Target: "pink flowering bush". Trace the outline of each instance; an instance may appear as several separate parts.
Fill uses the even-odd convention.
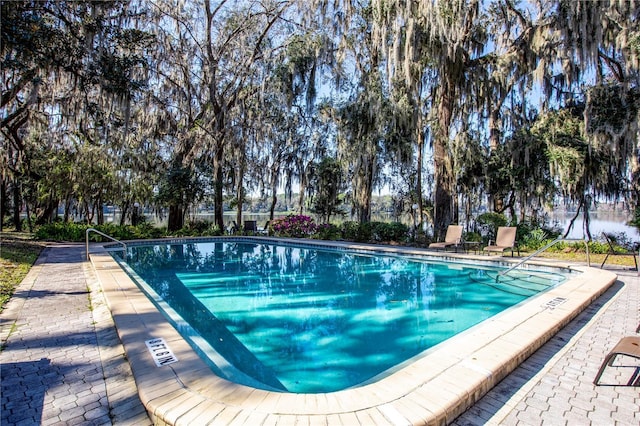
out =
[[[270,229],[270,234],[273,235],[283,237],[295,237],[299,238],[308,237],[312,235],[316,232],[317,226],[314,222],[313,218],[303,215],[289,215],[285,217],[272,220],[269,225]]]

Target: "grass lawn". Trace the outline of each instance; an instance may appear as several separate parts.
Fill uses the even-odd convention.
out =
[[[538,257],[560,260],[570,262],[582,263],[586,264],[587,260],[584,252],[552,252],[550,251],[539,254]],[[627,255],[617,254],[619,255],[610,255],[606,261],[605,268],[606,270],[607,265],[612,266],[612,265],[634,267],[635,265],[633,256],[629,254]],[[592,267],[597,267],[599,268],[605,258],[606,254],[598,254],[590,253],[590,262]],[[524,257],[532,253],[521,252],[521,257]]]
[[[1,313],[5,305],[13,293],[16,287],[24,278],[44,247],[44,244],[33,240],[31,234],[27,233],[3,232],[0,235],[0,311]]]

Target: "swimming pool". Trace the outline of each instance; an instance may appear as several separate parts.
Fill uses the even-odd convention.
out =
[[[110,244],[92,244],[90,252],[91,272],[99,282],[136,383],[139,396],[153,423],[171,425],[215,423],[244,425],[267,424],[351,424],[356,425],[441,424],[452,422],[608,289],[617,280],[613,272],[583,265],[537,259],[523,264],[574,272],[566,281],[488,319],[424,352],[385,377],[362,386],[335,392],[306,394],[264,390],[231,382],[214,373],[211,368],[141,290],[110,253],[121,249]],[[478,256],[449,253],[429,253],[423,249],[336,242],[309,241],[306,245],[325,246],[411,256],[427,255],[446,261],[504,266],[513,264],[514,259],[498,256]],[[162,339],[177,358],[175,362],[158,365],[145,343]],[[165,239],[163,244],[181,244],[200,239]],[[130,246],[138,242],[126,242]]]
[[[217,375],[235,382],[267,390],[300,393],[332,392],[374,382],[397,370],[445,340],[564,281],[570,273],[539,269],[511,272],[508,276],[496,279],[501,268],[460,262],[440,261],[436,258],[303,245],[294,245],[271,241],[219,239],[214,241],[163,243],[130,246],[127,259],[130,274],[207,360]]]

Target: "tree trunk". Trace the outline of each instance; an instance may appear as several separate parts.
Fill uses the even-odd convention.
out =
[[[49,199],[44,209],[38,215],[36,219],[36,225],[41,225],[47,223],[51,223],[53,218],[57,215],[57,199],[55,202],[51,199]]]
[[[452,223],[456,223],[458,224],[460,223],[459,212],[459,199],[460,197],[456,190],[454,191],[452,199]],[[456,188],[456,186],[453,187]]]
[[[223,206],[223,151],[223,142],[217,141],[216,140],[213,164],[213,174],[214,180],[213,184],[214,190],[214,223],[222,230],[224,229]]]
[[[277,189],[278,183],[279,165],[273,164],[271,170],[270,184],[271,194],[271,200],[269,212],[270,212],[269,219],[270,221],[274,219],[275,210],[277,203]]]
[[[277,203],[277,192],[276,194],[277,189],[273,188],[272,193],[270,207],[270,212],[269,219],[271,222],[274,218],[275,210]]]
[[[14,180],[13,189],[13,220],[15,229],[18,233],[22,231],[22,226],[20,218],[21,202],[20,186],[18,181]]]
[[[99,225],[103,225],[104,223],[104,212],[103,210],[102,195],[98,196],[96,200],[97,218],[97,224]]]
[[[452,210],[453,206],[454,183],[453,168],[451,162],[451,156],[448,149],[449,136],[449,132],[453,111],[453,100],[455,95],[454,91],[455,87],[451,80],[451,77],[445,75],[440,89],[440,101],[438,105],[438,123],[435,135],[433,151],[434,153],[434,171],[435,189],[434,212],[434,237],[441,241],[444,237],[448,226],[453,220],[453,214]]]
[[[299,196],[299,214],[302,215],[304,211],[304,195],[306,190],[307,184],[307,179],[306,168],[302,167],[300,171],[300,175]]]
[[[65,203],[63,221],[65,223],[69,222],[71,203],[71,194],[67,194],[65,199]]]
[[[371,221],[371,200],[373,189],[373,178],[375,173],[376,153],[366,152],[360,156],[361,162],[355,176],[355,192],[356,215],[358,223],[367,223]],[[374,150],[376,148],[369,145],[367,149]]]
[[[246,167],[246,159],[245,154],[242,150],[242,148],[236,147],[234,155],[236,163],[235,171],[236,197],[237,202],[236,207],[236,223],[244,230],[242,218],[244,205],[245,188],[244,190],[244,178]]]
[[[417,164],[416,187],[416,203],[418,207],[417,211],[418,215],[417,225],[418,229],[422,229],[423,217],[423,200],[422,193],[423,195],[422,182],[423,155],[424,147],[424,136],[422,130],[422,121],[420,118],[418,121],[417,136]]]
[[[592,241],[592,236],[590,230],[590,214],[591,198],[588,194],[583,198],[585,199],[584,204],[583,216],[584,224],[584,230],[586,235],[588,239],[588,241]]]
[[[242,183],[243,175],[242,171],[237,171],[237,182],[236,191],[237,195],[236,198],[237,202],[236,207],[236,222],[242,231],[244,229],[243,226],[242,215],[243,211],[244,191],[243,185]]]
[[[298,196],[299,202],[299,214],[302,215],[303,215],[304,211],[304,199],[305,199],[302,184],[300,187],[300,191]],[[306,190],[306,186],[305,184],[305,188],[304,190]]]
[[[465,213],[466,225],[466,230],[469,231],[470,218],[471,218],[473,208],[472,207],[472,197],[470,194],[467,198],[467,202],[465,205]]]
[[[84,205],[85,217],[87,225],[91,225],[92,224],[95,211],[93,206],[90,207],[89,203],[85,200]]]
[[[3,175],[0,181],[0,232],[4,231],[3,230],[3,225],[4,219],[6,212],[6,206],[7,204],[6,199],[7,193],[6,186],[6,182],[4,177]]]
[[[184,226],[184,208],[180,205],[173,204],[169,206],[168,224],[167,227],[168,232],[174,232],[180,229]]]
[[[126,200],[121,207],[121,212],[120,223],[119,221],[120,226],[124,226],[126,222],[126,218],[130,205],[130,201]]]
[[[563,238],[567,238],[567,237],[574,225],[575,220],[576,220],[580,213],[581,209],[583,205],[583,200],[580,200],[580,204],[578,206],[576,213],[576,215],[570,220],[569,225],[563,236]]]
[[[504,99],[503,97],[497,106],[490,106],[490,110],[488,122],[489,132],[489,138],[490,156],[494,155],[499,146],[502,133],[500,129],[500,109]],[[501,213],[504,209],[504,195],[501,191],[496,193],[489,193],[488,203],[493,206],[493,212]]]
[[[33,226],[30,215],[29,204],[27,200],[25,203],[26,216],[29,232],[33,232]]]
[[[373,165],[370,157],[366,155],[366,158],[361,159],[367,164],[361,165],[360,170],[356,172],[355,192],[356,210],[356,217],[359,223],[364,223],[371,222],[371,194],[373,190],[372,186],[373,180]]]

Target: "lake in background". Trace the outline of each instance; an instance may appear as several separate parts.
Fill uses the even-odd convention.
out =
[[[627,237],[633,241],[640,241],[640,233],[638,229],[627,224],[632,218],[628,212],[624,211],[595,211],[590,213],[590,230],[592,238],[598,238],[602,232],[615,234],[624,233]],[[586,237],[582,215],[576,219],[573,226],[567,238],[577,238],[581,239]],[[564,233],[567,229],[571,219],[576,213],[557,213],[552,216],[553,223],[557,223]]]
[[[592,211],[590,215],[590,229],[592,238],[597,239],[602,232],[618,234],[623,232],[631,241],[640,241],[640,232],[637,228],[627,225],[632,217],[630,213],[623,209],[615,209],[611,208],[606,210]],[[549,225],[562,229],[562,235],[566,231],[575,212],[568,212],[560,210],[550,213],[551,221]],[[581,214],[576,220],[573,227],[567,237],[569,238],[582,239],[586,237],[584,229],[584,222]],[[243,215],[243,220],[256,220],[259,229],[263,229],[269,218],[268,213],[248,213]],[[392,222],[396,220],[391,214],[374,214],[371,219],[375,221]],[[236,212],[224,212],[224,219],[225,227],[229,227],[236,221]],[[147,220],[159,226],[166,226],[166,217],[160,219],[152,214],[147,214]],[[210,213],[200,213],[195,215],[195,219],[213,222],[214,215]],[[105,221],[118,223],[119,215],[116,213],[112,215],[105,214]],[[411,219],[406,215],[400,221],[411,226]],[[284,217],[288,213],[276,213],[275,217]],[[341,222],[348,219],[336,218],[333,223]]]

